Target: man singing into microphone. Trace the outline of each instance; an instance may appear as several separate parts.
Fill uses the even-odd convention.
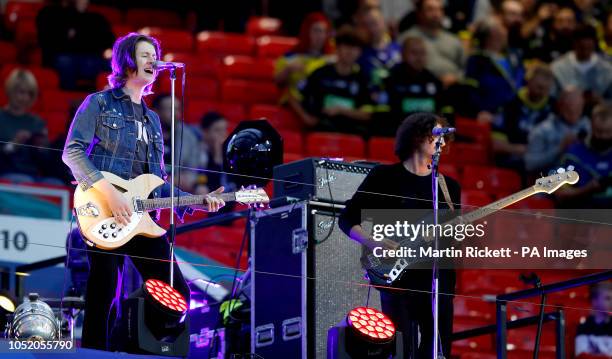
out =
[[[131,179],[145,173],[150,173],[165,179],[163,159],[163,139],[159,117],[146,106],[142,96],[152,93],[151,88],[157,74],[154,64],[161,55],[158,41],[152,37],[131,33],[117,40],[113,46],[112,61],[112,73],[109,77],[111,89],[89,95],[79,108],[73,120],[66,142],[62,158],[81,187],[85,189],[93,188],[103,194],[117,222],[127,224],[132,213],[132,206],[113,185],[103,177],[100,171],[107,171],[126,179]],[[167,261],[170,256],[170,248],[166,237],[150,238],[136,236],[124,246],[112,251],[93,249],[87,252],[90,269],[86,295],[85,316],[83,327],[82,347],[108,350],[110,332],[114,318],[121,314],[118,302],[121,298],[122,268],[127,254],[144,280],[154,278],[169,282],[170,267]],[[176,262],[174,268],[174,286],[189,303],[190,291]],[[209,196],[204,208],[213,212],[224,206],[223,200]],[[157,198],[169,196],[173,186],[167,182],[152,193]],[[176,211],[179,218],[194,209],[182,207]],[[176,195],[188,195],[174,187]],[[212,193],[223,193],[222,187]]]
[[[430,113],[416,113],[407,117],[397,130],[395,148],[395,153],[400,162],[394,164],[377,166],[368,175],[352,198],[348,201],[340,217],[339,226],[350,238],[369,248],[382,247],[386,249],[396,249],[397,244],[389,240],[374,241],[371,235],[362,228],[361,209],[432,209],[432,187],[430,163],[435,152],[435,134],[444,135],[450,132],[443,127],[447,125],[446,119]],[[403,332],[404,357],[408,358],[413,349],[417,354],[415,358],[431,358],[433,349],[432,281],[432,269],[409,269],[398,282],[396,289],[380,288],[382,311],[389,316],[399,331]],[[441,339],[443,353],[446,358],[450,357],[453,309],[453,297],[455,290],[455,272],[451,269],[440,269],[439,294],[439,332]],[[453,206],[456,213],[460,206],[460,186],[455,180],[447,177],[440,179],[439,191],[440,195],[439,208],[448,212]],[[420,343],[416,349],[411,343],[416,343],[420,332]],[[442,140],[442,148],[446,144]]]

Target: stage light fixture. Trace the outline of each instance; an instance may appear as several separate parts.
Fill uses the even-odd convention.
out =
[[[183,296],[175,289],[166,283],[156,279],[149,279],[144,283],[145,292],[150,295],[150,298],[154,299],[154,303],[160,304],[163,306],[162,310],[166,309],[170,309],[169,314],[174,314],[180,317],[187,311],[187,303]]]
[[[350,328],[352,328],[354,333],[363,339],[377,343],[385,343],[393,340],[396,330],[391,320],[384,314],[373,308],[363,307],[359,307],[350,311],[347,317],[347,322]]]
[[[187,356],[189,347],[189,319],[187,313],[188,306],[187,299],[173,287],[159,279],[148,279],[122,303],[122,314],[117,321],[112,331],[111,349],[117,351],[123,351],[131,353],[150,353],[167,356]]]
[[[381,359],[386,359],[390,358],[399,359],[403,358],[402,348],[403,342],[401,333],[397,331],[395,326],[391,319],[377,309],[368,307],[357,307],[349,311],[349,312],[344,320],[336,326],[331,328],[328,332],[327,359],[354,359],[358,358]]]
[[[38,293],[30,293],[25,301],[15,309],[10,324],[7,328],[7,337],[13,339],[35,341],[43,341],[56,340],[60,339],[60,322],[49,305],[39,299]]]

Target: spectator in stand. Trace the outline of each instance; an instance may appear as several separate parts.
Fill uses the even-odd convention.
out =
[[[583,116],[584,104],[583,92],[576,88],[571,87],[565,89],[560,95],[556,105],[556,111],[552,114],[544,121],[532,129],[528,137],[528,146],[525,155],[525,166],[528,171],[537,173],[542,172],[546,172],[559,162],[561,155],[573,144],[580,139],[586,138],[590,132],[590,124],[588,119]]]
[[[80,89],[87,90],[95,88],[96,77],[101,72],[110,70],[109,62],[104,59],[104,52],[111,48],[115,39],[109,23],[102,15],[87,11],[89,0],[62,0],[60,1],[52,1],[39,12],[36,19],[38,37],[38,41],[42,51],[43,62],[45,66],[54,67],[60,74],[61,87],[66,90],[75,90]],[[84,85],[80,85],[82,81],[86,81]]]
[[[573,39],[573,50],[556,60],[552,65],[552,69],[559,87],[564,88],[568,86],[574,86],[580,88],[585,93],[587,104],[591,109],[594,104],[602,101],[602,99],[612,99],[612,65],[597,53],[597,36],[595,28],[584,24],[575,31]]]
[[[461,77],[465,60],[463,46],[457,36],[443,29],[442,24],[444,17],[444,12],[442,0],[417,0],[415,5],[417,17],[417,24],[407,31],[403,32],[400,36],[400,43],[407,36],[419,37],[425,40],[427,47],[428,61],[427,68],[439,78],[444,84],[447,87],[457,82]]]
[[[318,69],[308,77],[303,91],[303,107],[315,120],[315,129],[321,131],[344,132],[349,133],[366,134],[370,120],[372,99],[369,90],[369,83],[367,77],[359,68],[357,61],[361,53],[361,49],[364,43],[358,33],[351,27],[344,27],[338,31],[336,38],[337,54],[337,61],[324,66]]]
[[[557,193],[557,198],[563,202],[564,207],[573,208],[587,208],[591,209],[600,208],[612,209],[612,103],[605,102],[594,107],[591,119],[592,134],[584,141],[570,146],[561,159],[561,164],[566,167],[572,164],[580,175],[579,181],[576,185],[563,187]],[[609,349],[612,349],[611,341]]]
[[[557,10],[558,5],[551,2],[545,2],[540,7],[538,13],[536,22],[532,21],[526,24],[523,28],[523,34],[525,37],[530,36],[526,57],[532,59],[536,59],[548,63],[553,61],[571,50],[571,41],[568,41],[572,36],[577,26],[575,11],[569,7],[563,7]],[[548,24],[550,18],[552,18],[552,25]]]
[[[377,124],[377,128],[381,129],[386,136],[395,133],[400,123],[408,115],[417,112],[435,112],[440,109],[441,99],[443,88],[441,81],[426,68],[428,54],[424,39],[409,36],[404,39],[402,50],[403,62],[392,68],[389,76],[386,80],[384,86],[388,94],[391,115],[389,125]]]
[[[380,87],[389,74],[389,70],[395,65],[401,61],[401,50],[399,45],[393,40],[388,32],[388,28],[380,8],[366,8],[359,13],[357,17],[359,25],[365,32],[367,44],[362,50],[362,54],[358,61],[359,66],[369,79],[374,87]]]
[[[513,168],[521,172],[525,171],[523,158],[526,152],[529,132],[537,125],[545,120],[552,113],[552,108],[550,95],[554,81],[554,76],[548,65],[538,64],[530,68],[526,75],[527,85],[522,87],[512,101],[505,106],[503,115],[498,118],[502,120],[493,124],[492,142],[497,164],[501,166]]]
[[[452,1],[445,1],[445,12],[447,15],[444,20],[445,28],[454,33],[457,33],[466,29],[472,22],[476,22],[486,18],[492,15],[493,9],[490,0],[454,0]],[[416,11],[412,11],[405,14],[401,19],[398,26],[399,33],[403,33],[413,27],[418,22]],[[420,0],[413,0],[414,4]]]
[[[589,358],[593,358],[593,356],[604,358],[610,358],[612,355],[612,320],[611,316],[612,308],[612,282],[607,281],[597,283],[590,288],[590,296],[593,312],[586,321],[578,326],[575,341],[575,352],[576,358],[581,359],[583,355]]]
[[[522,56],[523,49],[526,48],[526,42],[522,35],[521,30],[524,23],[524,8],[522,3],[517,0],[504,0],[501,5],[499,16],[501,19],[508,32],[508,48],[512,51],[518,51],[520,56]]]
[[[505,105],[509,103],[516,95],[516,91],[523,84],[524,72],[521,59],[513,53],[506,53],[508,34],[506,29],[498,18],[494,17],[477,23],[473,36],[476,46],[476,50],[468,59],[465,73],[466,83],[470,85],[468,92],[470,112],[470,117],[475,117],[484,122],[492,122],[494,116],[500,113]]]
[[[298,44],[293,50],[277,60],[275,67],[275,82],[284,90],[281,99],[281,104],[286,105],[302,119],[306,126],[315,126],[316,120],[305,111],[301,105],[302,97],[300,90],[303,86],[306,78],[316,70],[329,62],[334,50],[331,40],[332,25],[326,17],[320,13],[311,13],[306,18],[302,24]]]
[[[228,179],[224,172],[223,162],[224,158],[223,148],[223,144],[228,135],[228,122],[224,116],[216,112],[208,112],[201,119],[198,131],[200,142],[198,165],[199,170],[195,192],[199,194],[205,194],[209,193],[211,188],[217,188],[222,185],[231,190],[232,186],[228,183]]]
[[[599,41],[599,46],[608,61],[612,61],[612,12],[607,14],[605,19],[603,31],[601,33]]]
[[[37,98],[38,92],[38,87],[36,79],[30,71],[22,69],[15,69],[9,75],[5,83],[5,89],[8,99],[8,103],[0,112],[0,177],[17,183],[22,182],[42,182],[50,184],[61,184],[61,181],[54,178],[46,178],[41,176],[37,164],[53,154],[44,147],[48,146],[48,138],[46,124],[42,119],[30,111]]]
[[[176,99],[175,104],[175,164],[180,171],[175,170],[175,178],[179,187],[191,192],[195,186],[197,174],[195,170],[198,166],[199,150],[200,144],[197,136],[191,127],[181,123],[181,102]],[[170,174],[171,156],[171,126],[172,122],[171,111],[171,96],[166,94],[157,96],[152,104],[152,106],[160,118],[162,129],[164,147],[164,162],[166,166],[166,172]]]

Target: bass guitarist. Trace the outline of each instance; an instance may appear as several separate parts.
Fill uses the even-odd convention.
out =
[[[447,125],[446,120],[431,113],[417,113],[407,117],[399,127],[396,134],[395,153],[399,159],[399,163],[377,166],[367,176],[353,197],[348,201],[340,217],[339,224],[341,228],[350,238],[371,249],[381,247],[395,250],[396,244],[386,239],[381,242],[376,241],[362,228],[361,209],[432,209],[431,171],[429,165],[435,150],[435,142],[431,132],[435,126],[442,127]],[[382,311],[389,316],[404,336],[404,354],[406,358],[413,349],[417,353],[416,358],[431,358],[433,337],[432,291],[432,269],[410,269],[402,278],[396,288],[384,288],[380,290]],[[442,351],[446,359],[450,357],[453,311],[453,297],[455,290],[455,272],[451,269],[440,269],[439,295],[439,329],[442,345]],[[440,185],[439,194],[446,192],[447,196],[440,196],[439,208],[447,211],[451,209],[445,197],[449,196],[457,211],[461,197],[459,184],[453,179],[445,177],[446,186]],[[418,343],[418,332],[420,332],[420,343],[416,349],[412,343]]]
[[[108,77],[111,89],[89,95],[80,106],[73,120],[66,142],[62,158],[81,187],[86,190],[92,187],[103,195],[116,221],[124,226],[128,223],[132,214],[132,207],[116,188],[99,172],[106,171],[125,179],[131,179],[145,173],[150,173],[162,178],[166,178],[163,161],[163,137],[158,115],[146,106],[142,97],[152,93],[151,88],[157,76],[153,63],[161,57],[159,42],[152,37],[131,33],[117,40],[113,47],[111,64],[113,73]],[[94,249],[87,252],[90,268],[86,294],[85,317],[83,326],[82,347],[106,350],[109,346],[108,339],[113,317],[120,314],[119,302],[121,291],[122,267],[127,254],[144,280],[154,278],[169,282],[170,269],[167,260],[170,255],[169,243],[165,237],[149,238],[137,236],[121,248],[109,251]],[[190,291],[176,262],[174,268],[174,286],[189,303]],[[166,182],[152,193],[154,198],[168,197],[172,188],[177,196],[189,195]],[[207,196],[205,204],[196,208],[214,212],[225,205],[223,199]],[[176,212],[181,220],[185,212],[190,213],[197,207],[179,207]],[[223,193],[222,186],[212,193]]]

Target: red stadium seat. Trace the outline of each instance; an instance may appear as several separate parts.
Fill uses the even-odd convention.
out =
[[[192,76],[194,77],[189,78],[186,87],[186,91],[187,101],[196,100],[217,100],[219,96],[219,86],[217,80],[206,77]],[[170,77],[166,74],[159,75],[156,84],[156,88],[159,93],[171,93]],[[177,80],[175,83],[175,91],[178,96],[181,92],[181,86],[180,77],[178,76]]]
[[[527,288],[524,284],[518,280],[518,271],[502,270],[490,270],[484,275],[482,270],[472,269],[465,269],[457,273],[458,277],[457,293],[462,295],[501,294]]]
[[[454,315],[462,317],[467,317],[478,318],[493,323],[495,320],[495,302],[485,301],[481,298],[468,297],[464,296],[456,296],[453,301],[454,309]]]
[[[46,111],[40,116],[46,121],[48,132],[48,136],[50,141],[56,140],[57,136],[64,134],[66,132],[66,128],[68,124],[69,118],[69,113],[62,111]]]
[[[16,61],[17,53],[17,49],[14,44],[10,43],[11,42],[0,41],[0,64],[13,63],[17,62]]]
[[[304,155],[295,153],[284,152],[283,157],[283,163],[289,163],[294,162],[300,160],[304,158]]]
[[[463,137],[467,138],[472,142],[483,144],[486,148],[490,148],[491,135],[491,125],[488,123],[482,123],[477,121],[473,119],[461,118],[456,118],[455,122],[455,126],[457,130],[457,137]]]
[[[45,112],[48,111],[54,111],[63,112],[67,114],[73,102],[81,103],[85,98],[89,94],[81,92],[62,91],[56,90],[50,90],[43,93],[42,98],[42,108]]]
[[[487,193],[482,191],[476,190],[469,190],[465,189],[467,190],[462,190],[461,195],[461,203],[465,206],[468,211],[476,208],[474,207],[481,207],[491,203],[493,200],[491,196]]]
[[[145,27],[139,30],[139,33],[156,38],[160,42],[160,46],[162,50],[162,53],[169,52],[189,52],[193,51],[194,45],[194,40],[193,35],[189,32],[184,30],[170,29],[158,27]]]
[[[126,23],[128,24],[111,24],[112,31],[114,35],[118,38],[126,35],[129,33],[136,31],[137,27],[132,25],[133,24]]]
[[[111,74],[107,72],[106,72],[98,74],[96,80],[96,88],[98,91],[102,91],[103,90],[108,86],[109,86],[108,80],[108,76]]]
[[[294,48],[298,43],[298,39],[294,37],[268,36],[262,36],[257,39],[257,44],[256,51],[258,57],[270,58],[275,59],[285,54]]]
[[[35,46],[38,42],[37,33],[37,29],[36,24],[34,20],[27,19],[21,21],[16,24],[15,37],[15,44],[21,49],[28,49]]]
[[[286,130],[284,131],[279,131],[283,140],[284,146],[284,153],[292,153],[298,155],[303,158],[304,150],[303,134],[299,132]]]
[[[393,162],[397,160],[397,158],[394,152],[395,141],[393,138],[379,137],[372,137],[368,142],[368,158],[372,160],[384,162]]]
[[[222,75],[224,79],[236,79],[259,80],[271,82],[274,80],[274,64],[273,60],[265,59],[258,59],[248,56],[228,56],[223,59],[221,67]]]
[[[300,131],[303,129],[303,125],[299,118],[292,112],[284,108],[274,105],[256,104],[251,107],[249,114],[249,118],[254,119],[263,118],[267,119],[274,128],[278,130],[289,130]]]
[[[247,22],[246,27],[246,32],[248,35],[256,37],[266,35],[272,35],[279,34],[281,30],[282,26],[282,21],[276,18],[266,17],[259,17],[251,16]]]
[[[196,38],[196,48],[198,53],[202,54],[206,54],[219,57],[223,57],[229,55],[246,55],[250,56],[254,54],[255,41],[253,37],[240,34],[234,34],[218,32],[211,32],[205,31],[199,33]]]
[[[306,139],[306,152],[308,156],[329,157],[348,157],[363,158],[365,153],[365,145],[363,140],[360,136],[347,134],[318,132],[309,134]]]
[[[189,123],[199,123],[203,115],[210,111],[214,111],[218,112],[227,118],[229,122],[235,124],[246,119],[246,110],[242,104],[223,103],[203,100],[195,100],[186,102],[186,121]]]
[[[492,167],[472,166],[465,166],[462,184],[467,189],[477,189],[486,191],[490,193],[494,193],[502,191],[511,192],[518,191],[521,187],[521,179],[519,175],[512,170]]]
[[[446,163],[463,164],[471,164],[484,165],[489,163],[489,150],[481,144],[473,143],[468,143],[454,142],[447,145],[448,151],[443,150],[442,158],[442,162]]]
[[[59,87],[59,78],[56,72],[53,70],[36,66],[25,66],[17,64],[5,64],[2,68],[0,73],[0,77],[2,82],[3,83],[14,69],[19,68],[23,68],[28,70],[32,72],[36,79],[39,89],[43,92],[46,90],[57,90]]]
[[[34,21],[40,9],[44,6],[44,2],[24,1],[8,1],[5,6],[4,13],[4,20],[7,30],[12,31],[12,32],[16,30],[16,24],[25,21]]]
[[[122,12],[118,9],[110,6],[99,5],[95,4],[90,4],[87,8],[88,11],[99,14],[105,17],[107,21],[111,24],[118,24],[122,22],[123,18]]]
[[[182,20],[178,14],[168,10],[141,8],[131,8],[133,9],[128,9],[125,15],[125,23],[138,28],[149,26],[157,26],[167,28],[182,28]]]
[[[171,52],[163,54],[163,61],[180,62],[185,64],[188,76],[194,76],[214,78],[218,78],[219,68],[221,64],[220,59],[203,56],[199,56],[191,53],[181,52]]]
[[[251,104],[256,103],[263,103],[274,104],[278,102],[279,96],[279,91],[275,84],[269,83],[263,83],[255,81],[237,80],[229,79],[231,80],[224,80],[221,85],[221,97],[224,102],[231,102]]]

